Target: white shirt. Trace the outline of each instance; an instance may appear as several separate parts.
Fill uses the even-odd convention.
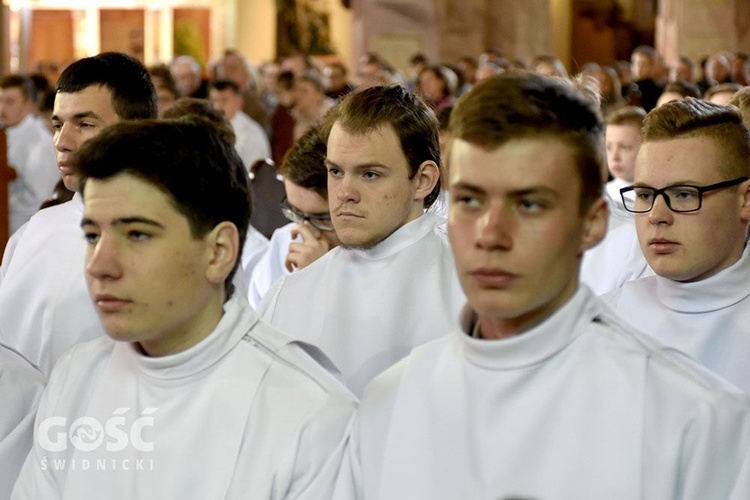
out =
[[[241,288],[243,291],[248,289],[249,278],[253,273],[257,265],[269,247],[269,241],[265,236],[252,226],[249,226],[241,257],[241,265],[245,279]]]
[[[623,327],[619,319],[584,286],[560,309],[542,323],[515,338],[487,341],[468,336],[476,319],[471,310],[464,315],[462,331],[417,348],[408,357],[374,380],[364,392],[334,499],[432,500],[449,499],[495,500],[506,498],[554,499],[745,500],[750,496],[750,401],[743,394],[678,353],[641,334]]]
[[[580,274],[580,281],[590,287],[597,296],[621,287],[625,283],[646,276],[654,274],[641,250],[632,214],[625,212],[623,208],[617,209],[612,199],[607,199],[610,208],[607,233],[604,238],[599,244],[585,252],[582,259]]]
[[[750,363],[747,358],[750,351],[750,248],[746,248],[740,260],[730,267],[706,279],[697,282],[683,283],[658,276],[653,276],[625,284],[622,288],[602,297],[607,302],[632,326],[688,354],[701,363],[741,388],[746,394],[750,394]]]
[[[232,127],[235,133],[236,139],[235,148],[245,167],[249,171],[252,166],[256,161],[271,157],[271,152],[270,143],[263,127],[243,112],[239,110],[230,121]]]
[[[614,178],[605,184],[605,193],[609,198],[610,206],[610,210],[621,215],[624,215],[632,219],[632,214],[625,209],[622,200],[620,189],[632,185],[632,183],[618,178]],[[628,195],[630,199],[634,198],[634,193],[631,191]]]
[[[4,274],[0,287],[0,335],[7,344],[20,352],[39,367],[47,375],[59,357],[73,345],[105,335],[89,295],[84,276],[86,243],[80,228],[83,206],[80,195],[76,194],[70,202],[38,211],[13,239],[3,259]]]
[[[283,276],[290,274],[285,265],[286,256],[288,255],[289,245],[293,240],[291,234],[291,230],[298,225],[292,221],[290,223],[275,230],[272,235],[267,249],[256,264],[249,280],[248,293],[248,298],[252,306],[256,308],[258,307],[263,297],[273,285]]]
[[[18,353],[0,343],[0,500],[6,500],[10,498],[11,491],[32,444],[32,436],[34,415],[45,384],[45,378],[32,364]]]
[[[110,498],[135,499],[329,499],[340,462],[355,404],[353,396],[298,345],[261,322],[239,294],[225,304],[225,313],[214,331],[203,341],[182,352],[162,357],[148,357],[139,353],[133,344],[103,338],[75,347],[56,365],[41,401],[35,425],[37,438],[14,491],[14,499],[60,498],[73,500]],[[88,417],[80,432],[75,432],[77,418]],[[88,428],[99,442],[82,434]],[[66,419],[49,425],[51,416]],[[54,451],[61,444],[67,449]]]
[[[11,234],[17,230],[38,210],[40,206],[53,192],[54,188],[60,177],[57,164],[52,135],[37,121],[33,115],[29,114],[19,124],[6,128],[8,148],[8,163],[17,172],[17,177],[9,183],[9,230]]]
[[[356,395],[376,375],[409,353],[412,348],[442,335],[454,328],[458,311],[466,300],[458,280],[455,266],[442,217],[428,213],[401,227],[381,243],[367,250],[335,248],[309,266],[279,280],[276,287],[267,293],[258,309],[262,318],[292,337],[317,346],[328,355],[343,375],[346,384]]]

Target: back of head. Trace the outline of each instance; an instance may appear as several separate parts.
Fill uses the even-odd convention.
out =
[[[57,93],[74,93],[79,92],[93,85],[105,87],[111,91],[113,108],[119,117],[124,120],[155,118],[158,114],[156,93],[154,86],[146,68],[136,59],[126,54],[115,52],[105,52],[98,55],[77,60],[65,68],[57,81]]]
[[[671,82],[666,85],[662,93],[673,93],[681,95],[683,98],[688,97],[701,98],[700,88],[695,84],[690,82],[682,81],[674,81],[676,82]]]
[[[514,139],[542,138],[546,137],[561,140],[569,146],[575,163],[580,172],[582,184],[581,208],[585,208],[601,197],[602,187],[606,177],[606,163],[604,159],[604,125],[595,103],[581,92],[569,81],[559,78],[528,74],[518,74],[508,73],[482,82],[459,100],[451,115],[450,127],[453,139],[460,139],[488,150],[493,150]]]
[[[312,128],[300,137],[286,154],[278,172],[287,180],[301,187],[315,191],[323,197],[327,199],[327,182],[328,176],[325,164],[326,154],[326,144],[321,137],[317,128]]]
[[[683,100],[671,101],[651,111],[645,119],[642,134],[644,143],[654,141],[694,137],[706,137],[712,139],[725,158],[720,167],[731,177],[750,176],[750,136],[747,129],[744,125],[739,110],[732,106],[725,106],[689,97]]]
[[[210,102],[205,99],[183,97],[176,100],[172,107],[163,114],[162,118],[167,119],[174,119],[184,121],[189,121],[194,119],[194,117],[201,117],[213,123],[222,137],[229,143],[234,145],[236,141],[236,137],[231,124],[222,113],[213,107]]]
[[[240,247],[244,244],[251,213],[250,190],[246,171],[234,148],[209,121],[197,116],[190,120],[181,121],[162,120],[126,121],[115,124],[84,144],[77,154],[75,160],[83,178],[83,192],[85,197],[85,182],[86,178],[107,179],[122,173],[132,175],[153,185],[166,194],[177,210],[187,218],[193,237],[203,237],[222,221],[230,221],[237,227],[240,237]],[[228,284],[231,280],[231,274],[227,279]]]
[[[326,142],[331,129],[335,123],[350,134],[365,134],[385,126],[391,128],[397,136],[409,166],[411,176],[415,175],[423,162],[431,161],[440,167],[440,158],[438,124],[434,113],[421,99],[401,86],[393,85],[372,87],[349,94],[326,115],[320,128],[321,135]],[[440,195],[440,181],[424,201],[425,208],[429,208]]]

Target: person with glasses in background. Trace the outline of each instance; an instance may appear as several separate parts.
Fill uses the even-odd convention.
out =
[[[257,307],[264,295],[279,278],[307,266],[339,244],[329,213],[327,182],[327,170],[325,165],[326,145],[318,133],[317,127],[306,132],[293,146],[285,157],[279,171],[283,178],[286,195],[281,204],[281,211],[290,223],[274,231],[267,250],[255,266],[249,281],[248,298],[252,306]]]
[[[750,136],[737,109],[691,98],[666,104],[652,111],[644,121],[643,142],[637,159],[633,186],[622,188],[621,193],[626,210],[634,213],[637,232],[642,250],[655,275],[630,282],[602,297],[633,326],[688,354],[750,394],[750,365],[746,361],[746,354],[750,349],[750,259],[746,245],[750,211]]]

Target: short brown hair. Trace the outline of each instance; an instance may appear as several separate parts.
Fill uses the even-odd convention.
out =
[[[304,188],[312,190],[327,199],[328,190],[327,185],[328,174],[325,164],[327,146],[321,137],[317,128],[313,127],[303,134],[294,144],[286,154],[281,165],[278,170],[283,177],[291,182]]]
[[[702,136],[712,139],[724,156],[724,161],[717,167],[724,171],[731,177],[750,176],[750,135],[747,128],[743,125],[742,117],[738,109],[732,106],[720,105],[699,99],[689,97],[683,100],[673,101],[651,111],[646,117],[642,131],[644,143],[654,141]]]
[[[738,108],[742,116],[743,122],[746,127],[750,129],[750,86],[746,86],[735,93],[729,101],[728,104]]]
[[[604,125],[600,114],[594,103],[568,80],[531,74],[518,74],[508,73],[483,81],[459,100],[451,116],[450,128],[454,139],[458,138],[487,149],[495,149],[510,140],[544,137],[559,139],[570,147],[571,155],[580,174],[581,186],[581,211],[585,209],[602,196],[602,188],[607,173],[604,158]]]
[[[607,114],[605,121],[607,125],[625,125],[634,126],[640,129],[647,114],[643,108],[636,106],[623,106],[625,107],[618,108]]]

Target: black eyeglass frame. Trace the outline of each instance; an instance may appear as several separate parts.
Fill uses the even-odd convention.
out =
[[[647,213],[652,210],[658,196],[662,195],[669,209],[674,212],[679,213],[688,213],[697,211],[702,208],[703,194],[708,192],[735,186],[750,179],[749,177],[744,176],[733,179],[705,186],[700,186],[684,184],[668,186],[664,188],[658,189],[647,186],[628,186],[620,189],[620,192],[624,207],[628,212],[635,213]],[[680,210],[673,208],[669,196],[665,191],[674,189],[687,188],[695,189],[698,193],[698,208],[687,210]],[[653,195],[651,205],[647,210],[637,210],[628,208],[628,204],[635,201],[626,199],[626,193],[633,191],[636,189],[648,189],[652,191]]]
[[[280,203],[280,208],[284,216],[289,220],[298,224],[307,221],[316,228],[322,231],[333,231],[335,230],[332,224],[330,215],[316,215],[308,216],[291,205],[285,197]],[[325,224],[322,228],[320,224]]]

